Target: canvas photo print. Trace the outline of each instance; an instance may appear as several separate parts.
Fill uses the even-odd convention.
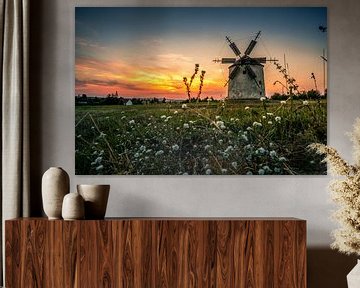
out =
[[[76,7],[75,12],[75,167],[76,175],[313,175],[326,174],[326,167],[321,157],[307,148],[310,143],[327,143],[327,9],[323,7],[270,8],[218,7]]]

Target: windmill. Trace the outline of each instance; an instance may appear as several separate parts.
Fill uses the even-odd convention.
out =
[[[228,99],[258,99],[265,96],[265,89],[263,65],[268,61],[278,61],[273,59],[266,60],[266,57],[255,58],[249,57],[256,45],[261,32],[260,30],[254,39],[253,38],[242,56],[241,53],[236,44],[226,35],[226,40],[236,57],[234,58],[229,58],[215,59],[214,62],[225,64],[233,64],[229,66],[229,78],[226,84],[228,85]]]

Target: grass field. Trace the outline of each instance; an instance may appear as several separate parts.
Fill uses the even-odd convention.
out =
[[[99,174],[103,175],[124,174],[147,175],[209,175],[213,174],[226,175],[230,174],[245,175],[292,174],[326,174],[326,167],[319,156],[307,149],[307,145],[314,142],[326,143],[327,135],[327,123],[326,100],[319,101],[258,101],[215,101],[204,103],[168,103],[145,105],[121,106],[76,106],[76,175]]]

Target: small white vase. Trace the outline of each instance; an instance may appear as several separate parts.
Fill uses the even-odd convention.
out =
[[[350,272],[347,276],[347,280],[348,288],[359,288],[360,286],[360,260],[358,260],[356,265],[355,266]]]
[[[62,207],[62,216],[64,220],[78,220],[83,219],[85,215],[84,208],[84,201],[81,195],[75,192],[76,193],[70,193],[64,196]]]
[[[62,205],[63,199],[65,195],[69,193],[69,176],[66,171],[59,167],[51,167],[43,174],[42,181],[42,192],[43,208],[45,213],[49,219],[61,219]]]
[[[80,184],[82,185],[77,185],[77,189],[78,193],[82,196],[85,202],[85,219],[103,219],[106,213],[107,204],[109,195],[110,185],[94,185]]]

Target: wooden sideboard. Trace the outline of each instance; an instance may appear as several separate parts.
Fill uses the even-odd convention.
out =
[[[33,287],[58,288],[69,287],[99,288],[104,287],[129,287],[136,288],[151,287],[158,288],[163,287],[176,288],[193,287],[260,288],[265,287],[282,288],[306,288],[306,221],[292,218],[141,218],[120,218],[101,220],[87,220],[77,221],[49,220],[42,218],[23,218],[5,221],[6,253],[6,288]]]

